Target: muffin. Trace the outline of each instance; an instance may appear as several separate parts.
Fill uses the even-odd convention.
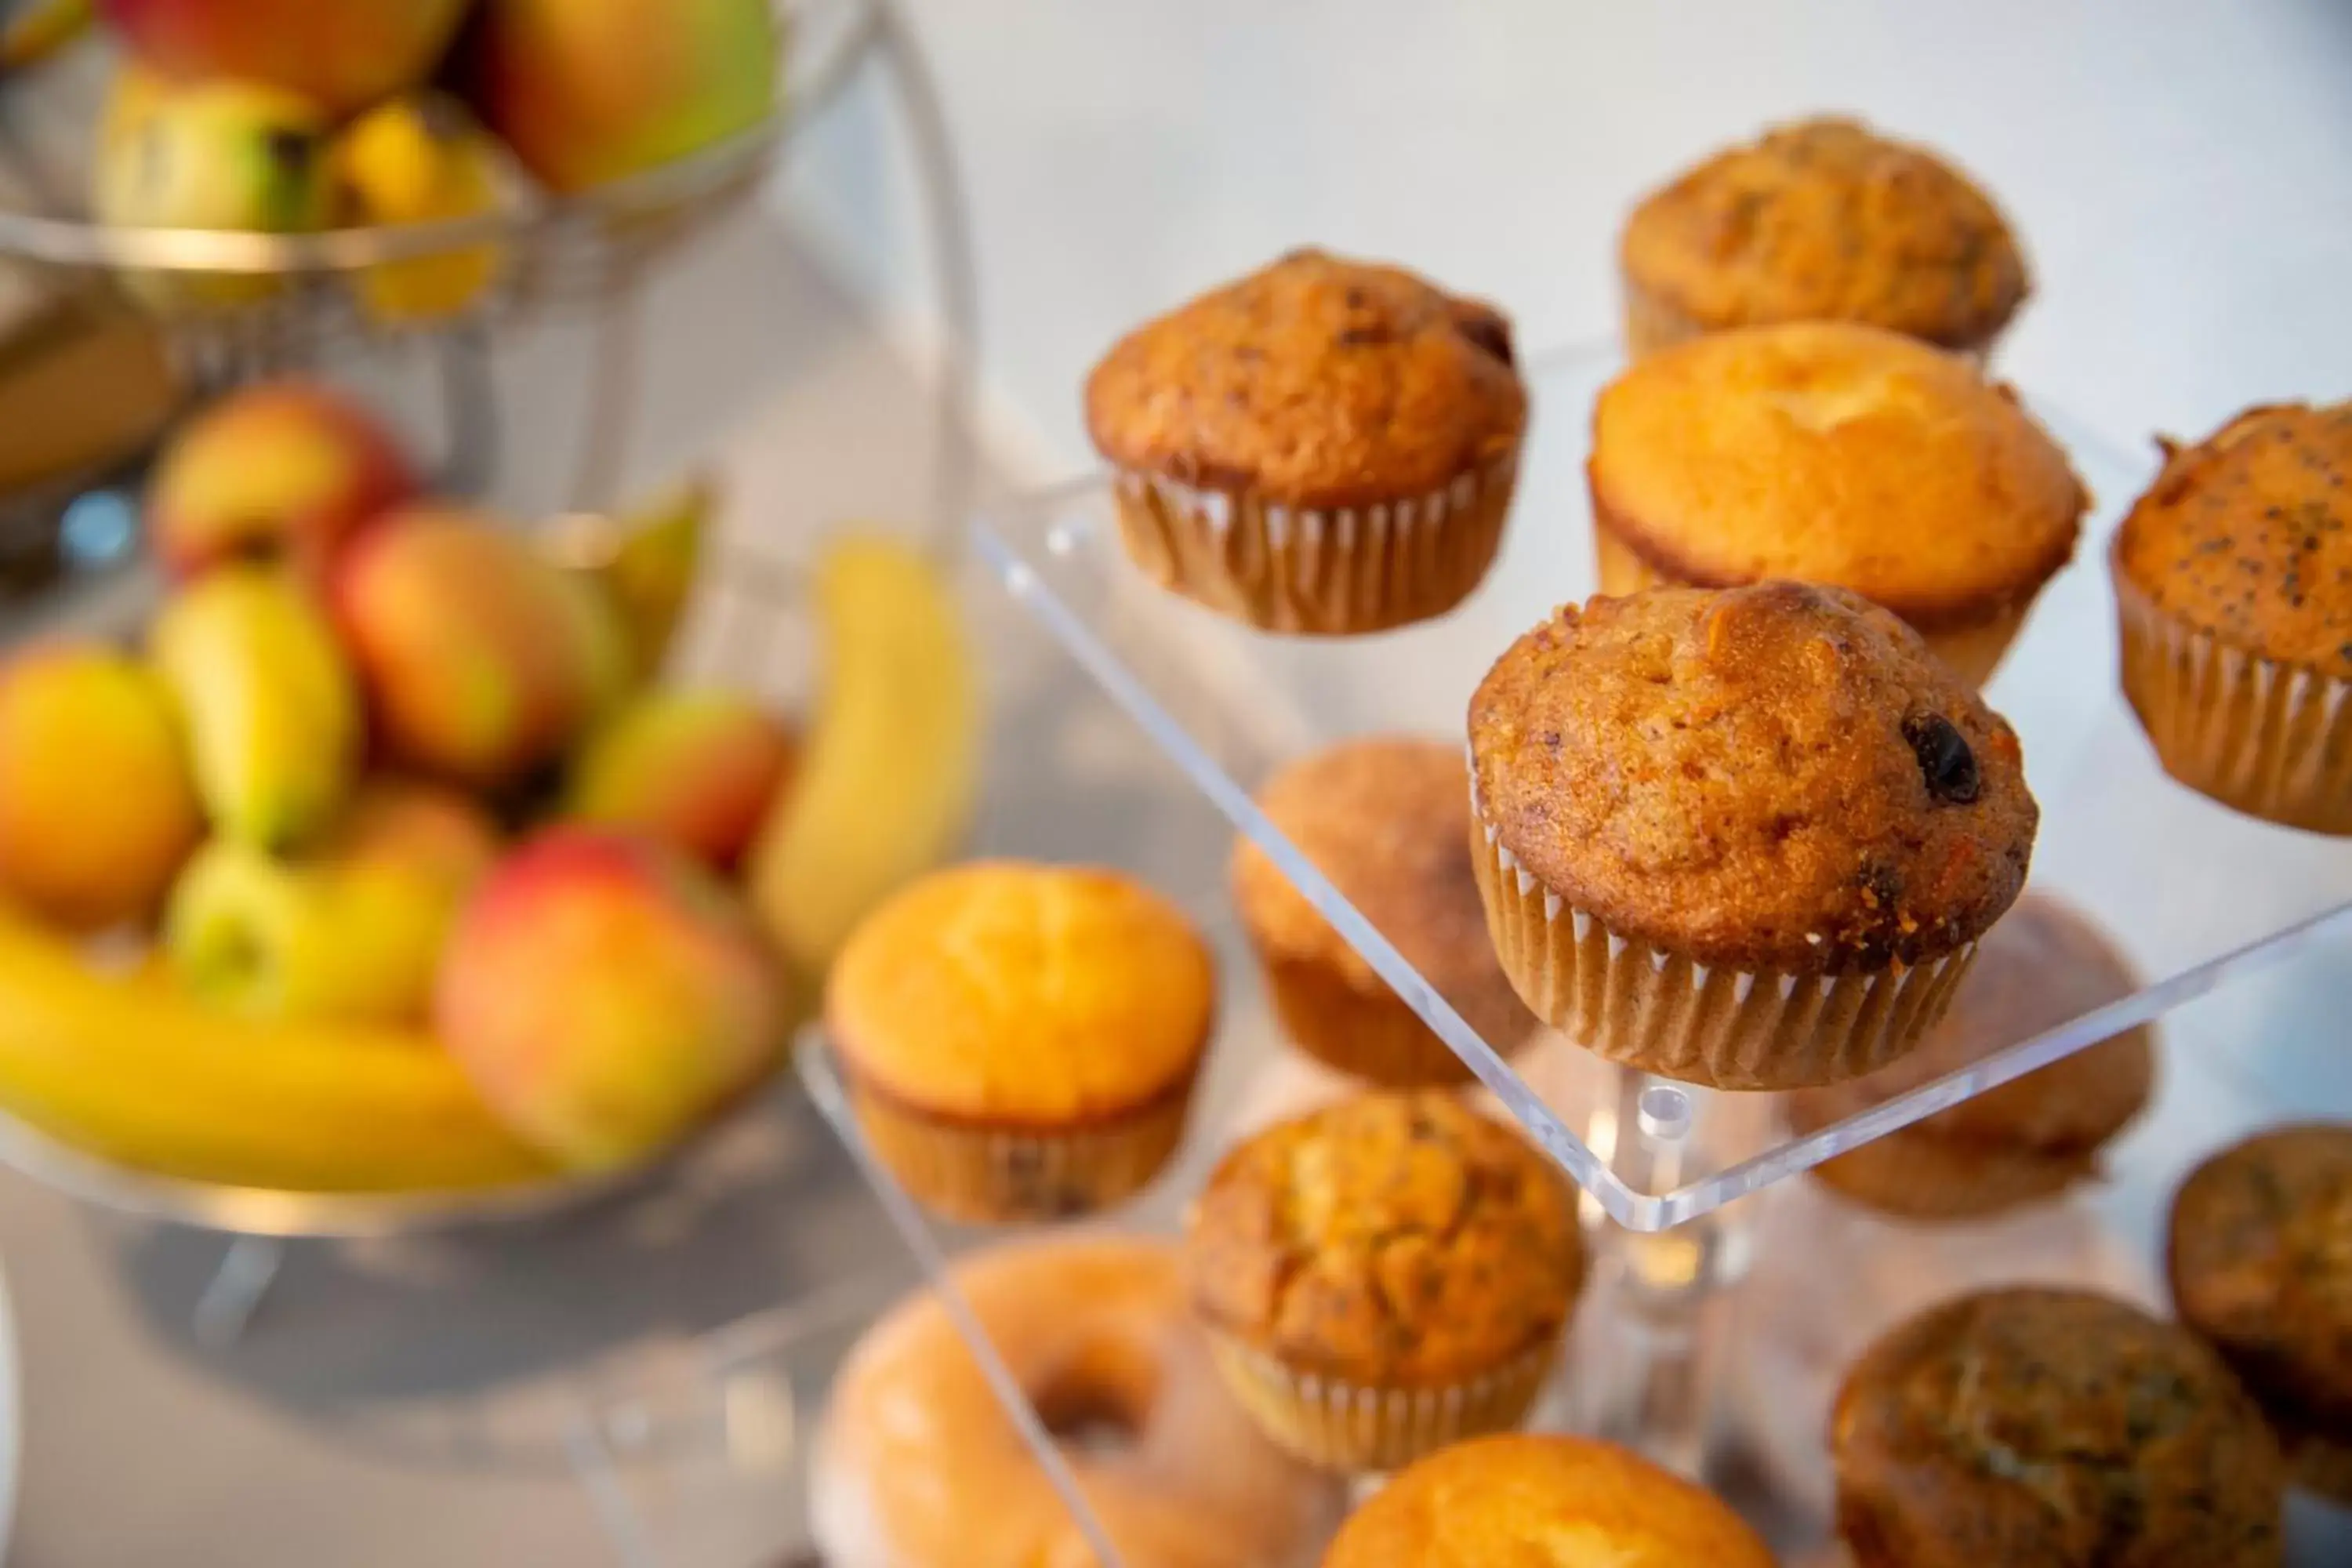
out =
[[[1711,334],[1636,362],[1597,400],[1588,469],[1602,592],[1622,595],[1661,584],[1727,587],[1779,576],[1846,586],[1901,616],[1967,681],[1988,679],[2045,582],[2071,559],[2088,498],[2060,449],[2004,386],[1988,383],[1963,361],[1884,329],[1841,322],[1800,322]]]
[[[1988,1216],[2059,1194],[2096,1174],[2098,1152],[2137,1117],[2150,1099],[2155,1070],[2152,1028],[2141,1025],[1825,1162],[1812,1173],[1816,1179],[1864,1207],[1906,1218],[1958,1220]],[[1948,1014],[1911,1054],[1884,1071],[1838,1085],[1792,1093],[1783,1106],[1792,1131],[1801,1137],[1853,1116],[2134,992],[2139,977],[2097,927],[2068,906],[2045,895],[2029,893],[1982,939],[1975,963]]]
[[[954,1220],[1004,1221],[1064,1216],[1099,1208],[1140,1188],[1160,1170],[1179,1142],[1213,1020],[1215,992],[1212,953],[1182,912],[1149,889],[1110,871],[996,861],[953,868],[919,879],[877,909],[852,933],[828,975],[824,1023],[852,1108],[870,1146],[920,1203]]]
[[[1379,631],[1445,613],[1478,584],[1496,552],[1512,492],[1528,405],[1506,318],[1487,305],[1450,296],[1409,273],[1303,249],[1144,326],[1117,344],[1089,376],[1086,414],[1094,444],[1115,468],[1120,535],[1129,554],[1157,583],[1231,616],[1273,631],[1338,636]]]
[[[1758,143],[1722,152],[1643,200],[1627,221],[1619,249],[1629,350],[1637,356],[1711,331],[1802,320],[1852,321],[1897,331],[1981,361],[2030,292],[2027,270],[2009,226],[1989,197],[1960,172],[1925,149],[1884,138],[1852,119],[1824,117],[1772,129]]]
[[[1726,1089],[1788,1089],[1830,1083],[1880,1068],[1904,1055],[1942,1014],[1982,937],[2022,887],[2038,818],[2013,731],[1892,615],[1842,589],[1778,582],[1729,590],[1664,589],[1561,609],[1506,650],[1479,685],[1470,706],[1475,863],[1494,942],[1507,973],[1538,1016],[1606,1058],[1653,1073]]]
[[[1309,754],[1276,773],[1256,799],[1272,824],[1454,1009],[1483,1040],[1507,1053],[1537,1026],[1501,970],[1487,937],[1468,848],[1466,770],[1460,747],[1411,738],[1376,737],[1346,742]],[[1465,1082],[1471,1071],[1253,842],[1237,842],[1231,872],[1235,901],[1265,969],[1274,1009],[1296,1044],[1328,1065],[1376,1083],[1402,1088]]]
[[[1584,1277],[1584,1258],[1570,1184],[1513,1131],[1477,1114],[1444,1090],[1369,1093],[1265,1131],[1232,1150],[1211,1176],[1187,1220],[1185,1268],[1191,1299],[1233,1391],[1281,1447],[1332,1470],[1386,1470],[1456,1439],[1515,1426],[1532,1403],[1553,1363]]]
[[[1773,1568],[1773,1554],[1745,1521],[1707,1490],[1620,1447],[1590,1438],[1563,1436],[1498,1436],[1459,1445],[1422,1459],[1392,1479],[1347,1520],[1322,1558],[1322,1568],[1503,1568],[1504,1564],[1591,1568]]]
[[[2352,835],[2352,401],[2321,407],[2294,405],[2250,409],[2197,447],[2172,448],[2154,486],[2137,501],[2116,533],[2111,561],[2118,609],[2124,690],[2167,772],[2181,783],[2242,812],[2315,832]]]
[[[2258,1409],[2221,1361],[2190,1332],[2096,1293],[2020,1287],[1964,1296],[1912,1319],[1884,1335],[1853,1367],[1834,1403],[1831,1433],[1838,1529],[1858,1568],[2273,1568],[2281,1562],[2284,1465]]]
[[[2169,1224],[2168,1271],[2178,1316],[2221,1352],[2268,1412],[2300,1480],[2312,1490],[2352,1507],[2352,1124],[2286,1127],[2253,1137],[2207,1161],[2191,1174],[2174,1199]]]

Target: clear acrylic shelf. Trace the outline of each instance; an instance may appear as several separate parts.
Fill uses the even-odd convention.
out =
[[[2147,983],[1986,1056],[1974,1066],[1800,1139],[1787,1131],[1772,1095],[1720,1093],[1662,1080],[1535,1082],[1507,1062],[1256,810],[1250,794],[1282,763],[1360,732],[1399,731],[1458,738],[1471,689],[1496,654],[1559,603],[1581,599],[1595,588],[1583,471],[1591,402],[1620,362],[1612,345],[1554,353],[1528,368],[1536,413],[1503,552],[1479,591],[1445,618],[1375,637],[1318,640],[1262,635],[1159,589],[1122,554],[1107,481],[1082,481],[998,510],[977,532],[982,561],[1240,830],[1256,841],[1614,1220],[1636,1231],[1669,1227],[2323,943],[2352,956],[2352,845],[2242,817],[2181,788],[2164,776],[2117,691],[2113,603],[2105,570],[2105,539],[2156,465],[2054,410],[2037,409],[2098,499],[2075,563],[2051,583],[1987,695],[2018,729],[2042,817],[2032,884],[2090,914],[2119,941]],[[2352,1089],[2338,1073],[2330,1083],[2352,1110]],[[2333,1005],[2315,987],[2297,1005]]]

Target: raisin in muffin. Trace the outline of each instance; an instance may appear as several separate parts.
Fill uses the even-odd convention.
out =
[[[1720,592],[1667,588],[1563,609],[1507,649],[1479,686],[1470,707],[1475,863],[1493,938],[1506,970],[1538,1016],[1603,1056],[1645,1070],[1725,1089],[1787,1089],[1837,1082],[1897,1060],[1941,1015],[1982,937],[2022,888],[2038,819],[2014,732],[1892,615],[1842,589],[1776,582]]]
[[[1454,297],[1405,271],[1303,249],[1145,325],[1118,343],[1090,374],[1085,413],[1095,446],[1115,468],[1121,536],[1131,557],[1160,584],[1254,626],[1282,632],[1340,635],[1379,631],[1445,613],[1478,584],[1496,552],[1510,501],[1528,408],[1506,318],[1487,305]]]
[[[2200,1164],[2175,1196],[2169,1225],[2167,1271],[2180,1320],[2214,1344],[2244,1378],[2271,1417],[2300,1479],[2314,1491],[2352,1507],[2352,1124],[2314,1125],[2281,1128],[2244,1141]]]
[[[1892,331],[1844,322],[1800,322],[1712,334],[1638,361],[1604,389],[1596,405],[1588,471],[1602,592],[1619,595],[1662,584],[1724,587],[1776,576],[1847,586],[1902,616],[1958,674],[1979,686],[1990,677],[2044,584],[2071,559],[2088,498],[2063,453],[2004,386],[1989,383],[1965,363]]]
[[[1529,1037],[1537,1025],[1504,975],[1487,937],[1469,852],[1466,770],[1460,745],[1394,736],[1360,739],[1322,749],[1282,768],[1259,793],[1258,804],[1276,828],[1463,1017],[1490,1045],[1507,1052]],[[1235,847],[1231,875],[1237,906],[1265,969],[1274,1009],[1295,1043],[1327,1064],[1375,1083],[1401,1087],[1465,1083],[1470,1070],[1255,844],[1244,838]]]
[[[2061,1194],[2096,1174],[2098,1152],[2138,1115],[2151,1096],[2155,1073],[2154,1030],[2143,1024],[1828,1161],[1812,1172],[1815,1178],[1857,1205],[1905,1218],[1950,1220],[1986,1217]],[[1860,1113],[2136,991],[2140,979],[2115,946],[2087,918],[2049,895],[2028,893],[1986,937],[1947,1015],[1911,1054],[1884,1071],[1839,1085],[1791,1093],[1783,1107],[1793,1131],[1802,1136]]]
[[[2273,1568],[2281,1562],[2284,1464],[2259,1410],[2222,1362],[2192,1333],[2111,1298],[2078,1291],[2021,1287],[1963,1296],[1896,1326],[1864,1353],[1849,1373],[1833,1407],[1831,1436],[1839,1532],[1859,1568]]]
[[[1235,1394],[1281,1446],[1334,1469],[1389,1469],[1453,1440],[1516,1426],[1550,1370],[1585,1275],[1572,1186],[1515,1131],[1472,1110],[1444,1090],[1370,1093],[1266,1130],[1233,1149],[1212,1175],[1187,1221],[1186,1268],[1192,1301]]]
[[[1963,174],[1927,149],[1885,138],[1850,118],[1822,117],[1774,128],[1755,143],[1722,151],[1647,197],[1635,208],[1622,234],[1620,252],[1628,343],[1637,356],[1707,331],[1798,320],[1837,320],[1884,327],[1982,360],[2030,292],[2027,269],[2009,225],[1989,197]]]
[[[2118,528],[2110,558],[2119,615],[2124,690],[2166,770],[2179,782],[2236,809],[2282,824],[2335,835],[2352,834],[2352,401],[2324,406],[2292,405],[2250,409],[2195,447],[2169,447],[2163,471]]]

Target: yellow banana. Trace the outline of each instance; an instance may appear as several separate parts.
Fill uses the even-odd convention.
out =
[[[74,948],[37,930],[14,910],[0,910],[0,1109],[67,1145],[142,1170],[193,1180],[285,1190],[356,1192],[469,1190],[548,1178],[551,1168],[504,1131],[475,1095],[460,1071],[427,1037],[393,1030],[262,1024],[228,1017],[196,1006],[150,969],[122,976],[97,973]]]
[[[360,117],[336,141],[333,160],[347,221],[361,224],[401,225],[468,216],[495,210],[500,203],[495,145],[454,100],[430,92],[393,100]],[[385,325],[409,325],[442,321],[461,313],[478,300],[494,281],[503,260],[499,247],[485,245],[376,265],[363,273],[359,286],[362,301],[374,320]]]
[[[850,930],[877,902],[952,852],[968,826],[977,788],[982,719],[972,657],[953,590],[933,565],[913,547],[877,535],[857,535],[836,541],[816,565],[812,590],[824,639],[824,686],[800,770],[764,823],[750,863],[749,894],[772,937],[804,982],[820,976]]]

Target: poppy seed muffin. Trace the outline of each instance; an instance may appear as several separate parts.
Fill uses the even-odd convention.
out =
[[[1396,1476],[1347,1519],[1322,1560],[1322,1568],[1773,1568],[1774,1557],[1760,1538],[1737,1513],[1706,1489],[1621,1447],[1590,1438],[1551,1435],[1512,1435],[1462,1443],[1423,1458]]]
[[[1815,1178],[1853,1202],[1880,1212],[1916,1219],[1976,1219],[2058,1195],[2096,1173],[2098,1152],[2137,1117],[2150,1099],[2155,1075],[2153,1028],[2142,1024],[1828,1161],[1813,1171]],[[1783,1108],[1793,1131],[1803,1136],[1866,1110],[2136,991],[2140,979],[2121,954],[2089,920],[2050,896],[2028,892],[1979,943],[1977,959],[1947,1014],[1912,1053],[1881,1073],[1789,1095]]]
[[[2168,1273],[2178,1315],[2222,1353],[2262,1402],[2305,1486],[2352,1507],[2352,1125],[2313,1124],[2277,1129],[2249,1139],[2208,1160],[2189,1176],[2175,1197],[2168,1225]]]
[[[2193,1333],[2094,1292],[2019,1287],[1964,1296],[1915,1317],[1886,1333],[1853,1365],[1835,1400],[1831,1432],[1838,1529],[1858,1568],[2275,1568],[2282,1557],[2283,1462],[2258,1409],[2227,1368]]]
[[[1890,331],[1844,322],[1801,322],[1713,333],[1639,360],[1603,390],[1595,406],[1588,471],[1602,592],[1620,595],[1661,584],[1723,587],[1779,576],[1848,587],[1904,617],[1963,679],[1982,685],[2016,634],[2041,587],[2071,559],[2088,497],[2060,449],[2004,386],[1989,383],[1964,362]]]
[[[1892,615],[1842,589],[1777,582],[1730,590],[1662,589],[1564,608],[1507,649],[1479,685],[1469,710],[1477,870],[1492,936],[1506,970],[1537,1015],[1604,1057],[1652,1072],[1726,1089],[1788,1089],[1839,1081],[1896,1060],[1942,1013],[1981,938],[2022,888],[2038,819],[2014,732]]]
[[[1391,1468],[1453,1440],[1516,1426],[1549,1373],[1583,1281],[1585,1265],[1572,1186],[1514,1131],[1484,1117],[1444,1090],[1369,1093],[1261,1131],[1226,1154],[1195,1202],[1185,1230],[1186,1271],[1192,1299],[1235,1394],[1280,1446],[1334,1469]]]
[[[1800,320],[1853,321],[1898,331],[1981,360],[2031,291],[2027,270],[2009,225],[1989,197],[1965,175],[1926,149],[1883,137],[1851,118],[1822,117],[1769,130],[1759,142],[1722,151],[1647,197],[1633,210],[1622,237],[1620,256],[1629,348],[1637,356],[1710,331]]]
[[[1259,793],[1258,805],[1279,831],[1490,1046],[1508,1053],[1537,1026],[1502,971],[1487,936],[1468,846],[1469,812],[1465,765],[1460,746],[1392,735],[1349,741],[1309,754],[1277,772]],[[1471,1071],[1253,842],[1243,838],[1234,849],[1231,876],[1237,907],[1263,963],[1276,1013],[1297,1045],[1328,1065],[1376,1083],[1402,1088],[1467,1082]]]
[[[964,864],[919,878],[876,910],[852,932],[827,975],[824,1019],[852,1109],[874,1150],[921,1203],[951,1219],[985,1222],[1062,1217],[1105,1206],[1145,1185],[1175,1150],[1188,1116],[1192,1089],[1213,1026],[1216,990],[1211,951],[1182,911],[1149,888],[1109,870],[1003,861]]]
[[[1380,631],[1445,613],[1478,584],[1496,552],[1513,489],[1528,407],[1505,317],[1487,305],[1453,297],[1405,271],[1303,249],[1145,325],[1118,343],[1089,375],[1085,411],[1093,443],[1115,468],[1121,537],[1131,557],[1161,585],[1256,626],[1282,632],[1340,635]]]
[[[2242,812],[2315,832],[2352,835],[2352,401],[2324,406],[2288,405],[2250,409],[2195,447],[2168,446],[2163,471],[2119,527],[2110,557],[2120,622],[2123,689],[2167,772],[2181,783]]]

